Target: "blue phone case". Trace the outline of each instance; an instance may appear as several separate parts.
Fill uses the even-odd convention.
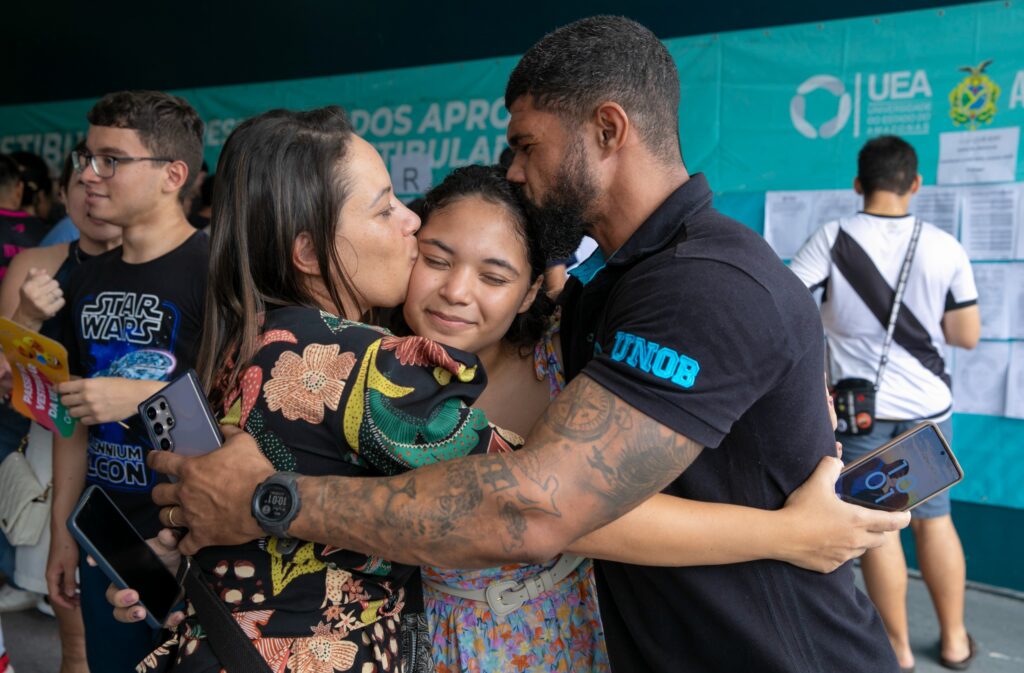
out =
[[[183,599],[184,589],[137,532],[125,516],[102,489],[95,485],[87,487],[67,522],[67,526],[72,536],[86,552],[96,561],[97,565],[118,589],[131,588],[139,592],[140,602],[146,609],[146,622],[155,629],[163,628],[162,619],[166,619],[173,607]],[[138,587],[131,587],[107,559],[105,554],[100,550],[79,526],[78,522],[91,498],[104,498],[124,520],[124,524],[133,532],[137,539],[148,551],[152,558],[150,560],[160,567],[150,570],[152,579],[159,578],[159,570],[166,574],[166,579],[175,585],[176,599],[172,601],[167,614],[155,616],[142,599],[142,593]]]

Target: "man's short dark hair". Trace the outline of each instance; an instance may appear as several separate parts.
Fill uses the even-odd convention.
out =
[[[878,191],[886,191],[904,195],[910,190],[918,174],[918,160],[914,147],[899,137],[890,135],[877,137],[867,142],[860,151],[858,157],[858,179],[865,196]]]
[[[178,195],[183,198],[198,175],[203,159],[203,123],[195,110],[185,99],[158,91],[123,91],[106,95],[94,105],[86,117],[91,125],[135,130],[139,135],[141,141],[154,156],[164,156],[185,162],[188,167],[189,176]]]
[[[617,103],[626,111],[647,147],[660,158],[670,161],[679,159],[678,109],[679,105],[679,79],[675,64],[667,49],[650,30],[629,18],[613,16],[597,16],[580,20],[549,33],[526,52],[510,76],[505,95],[505,103],[508,108],[519,98],[530,94],[537,109],[555,112],[574,125],[588,118],[600,104],[609,101]]]
[[[13,158],[5,154],[0,154],[0,191],[5,193],[12,189],[22,180],[19,166]]]

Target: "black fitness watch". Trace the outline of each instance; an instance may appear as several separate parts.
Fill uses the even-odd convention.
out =
[[[287,530],[298,514],[301,504],[296,480],[301,476],[292,472],[277,472],[256,487],[252,500],[252,514],[262,529],[268,534],[278,538],[288,538]]]

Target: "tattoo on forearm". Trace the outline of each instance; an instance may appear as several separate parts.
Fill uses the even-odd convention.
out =
[[[481,461],[481,477],[485,485],[489,486],[491,491],[496,493],[517,487],[519,483],[513,472],[506,463],[502,460],[500,455],[496,456],[488,456]]]
[[[457,521],[476,509],[483,498],[483,492],[475,466],[461,461],[454,461],[446,465],[447,480],[449,485],[448,493],[441,495],[438,501],[440,506],[437,518],[439,526],[438,533],[443,534],[449,533]]]
[[[578,386],[571,387],[550,406],[545,416],[545,424],[556,434],[571,440],[587,439],[591,445],[586,460],[591,472],[580,481],[594,493],[600,495],[608,506],[606,514],[610,520],[629,510],[639,502],[662,489],[690,465],[699,453],[702,447],[636,410],[592,380],[584,377]],[[602,427],[599,437],[593,438],[580,428]],[[581,409],[586,409],[586,423],[581,422]]]
[[[568,393],[557,397],[545,414],[545,420],[553,421],[553,425],[565,438],[575,440],[598,440],[606,434],[611,423],[614,397],[600,386],[592,386],[601,390],[598,394],[585,395]],[[579,387],[570,390],[578,391]]]
[[[470,457],[385,479],[347,479],[327,481],[320,494],[322,517],[317,529],[327,532],[327,540],[349,540],[359,549],[387,557],[441,559],[494,558],[494,531],[503,552],[512,556],[526,547],[531,525],[540,518],[569,519],[562,529],[565,533],[584,533],[623,514],[670,483],[699,455],[701,447],[634,409],[586,376],[580,376],[551,405],[524,449],[511,453]]]

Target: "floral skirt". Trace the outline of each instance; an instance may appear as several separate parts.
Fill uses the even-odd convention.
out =
[[[587,560],[552,590],[504,616],[494,615],[486,603],[459,598],[424,585],[425,605],[432,638],[435,673],[511,673],[515,672],[608,673],[610,669],[598,607],[591,560]],[[520,580],[524,574],[533,574],[539,567],[508,566],[480,571],[424,570],[425,576],[433,581],[466,588],[481,588],[489,581],[506,578]]]
[[[400,654],[400,616],[381,617],[381,619],[360,629],[348,631],[321,624],[311,628],[311,635],[307,637],[251,637],[251,642],[267,663],[272,673],[334,673],[338,672],[369,673],[404,673]],[[220,673],[224,670],[212,651],[200,626],[188,620],[177,632],[136,666],[137,673],[172,671],[180,673]],[[250,625],[245,613],[235,613],[235,617],[244,630]]]

